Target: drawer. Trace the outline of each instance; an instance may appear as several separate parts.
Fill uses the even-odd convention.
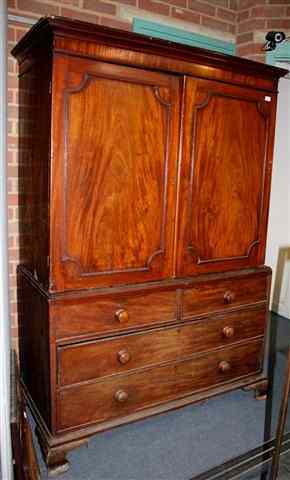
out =
[[[58,431],[92,423],[97,423],[118,417],[123,417],[143,409],[192,394],[200,390],[206,389],[261,371],[263,346],[263,341],[253,341],[249,343],[223,349],[193,359],[189,359],[125,375],[119,375],[100,381],[64,388],[58,392]]]
[[[265,275],[257,276],[213,281],[200,283],[194,287],[183,290],[182,311],[182,317],[186,318],[207,313],[214,312],[238,306],[245,305],[257,302],[266,301],[267,297],[267,278]]]
[[[121,295],[102,297],[88,297],[76,300],[68,299],[56,302],[52,308],[56,334],[56,339],[68,338],[77,336],[106,334],[149,326],[159,323],[160,324],[169,322],[177,319],[177,294],[175,290],[148,294],[134,292],[126,295]]]
[[[151,332],[119,336],[108,340],[100,340],[62,347],[58,347],[58,377],[60,385],[67,385],[120,373],[164,362],[179,360],[207,350],[225,346],[229,344],[254,337],[262,336],[264,334],[266,315],[266,307],[260,307],[213,316],[210,318],[169,328],[163,328]]]

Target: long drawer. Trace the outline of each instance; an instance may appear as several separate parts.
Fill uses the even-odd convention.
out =
[[[253,341],[248,343],[230,347],[192,359],[185,360],[125,375],[119,375],[102,380],[63,388],[58,392],[58,431],[92,423],[97,423],[118,417],[122,417],[146,408],[189,395],[198,391],[216,386],[260,371],[262,362],[263,342],[259,341]]]
[[[232,279],[219,280],[199,283],[195,286],[184,290],[182,298],[182,319],[190,318],[194,316],[236,307],[243,305],[266,301],[267,297],[267,278],[264,274],[260,276],[251,276]]]
[[[260,302],[267,302],[267,275],[263,274],[248,275],[224,279],[219,279],[195,282],[189,287],[148,293],[135,291],[104,296],[90,295],[78,298],[68,296],[51,303],[51,310],[52,320],[55,326],[55,334],[57,340],[102,336],[141,329],[173,323],[177,320],[188,320],[202,315],[206,315]]]
[[[228,345],[232,343],[260,336],[264,334],[266,315],[266,307],[262,306],[234,312],[229,312],[198,321],[183,324],[179,326],[163,328],[149,332],[119,336],[106,340],[99,340],[73,345],[58,347],[58,376],[60,385],[67,385],[120,373],[164,362],[185,358],[201,352]]]

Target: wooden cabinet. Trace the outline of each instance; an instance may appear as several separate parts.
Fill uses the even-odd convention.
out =
[[[257,63],[62,18],[47,18],[39,21],[12,51],[20,63],[20,189],[24,199],[21,211],[21,259],[18,271],[20,351],[23,389],[36,420],[40,444],[48,467],[59,473],[67,468],[65,454],[97,432],[238,388],[265,384],[263,361],[271,271],[264,263],[278,79],[286,71]]]

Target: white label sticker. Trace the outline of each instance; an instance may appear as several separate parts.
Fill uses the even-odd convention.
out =
[[[265,96],[265,101],[267,102],[271,102],[271,97],[269,96]]]

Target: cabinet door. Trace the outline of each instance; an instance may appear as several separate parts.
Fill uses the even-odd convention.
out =
[[[175,184],[177,155],[177,140],[179,125],[179,81],[176,77],[124,66],[107,64],[89,60],[57,56],[54,65],[53,90],[53,122],[51,252],[51,290],[59,290],[155,280],[172,276],[173,254]]]
[[[276,97],[250,88],[244,88],[216,82],[191,79],[187,79],[185,87],[183,148],[179,192],[179,211],[177,245],[177,272],[179,276],[200,273],[228,270],[253,266],[264,263],[271,165]]]

